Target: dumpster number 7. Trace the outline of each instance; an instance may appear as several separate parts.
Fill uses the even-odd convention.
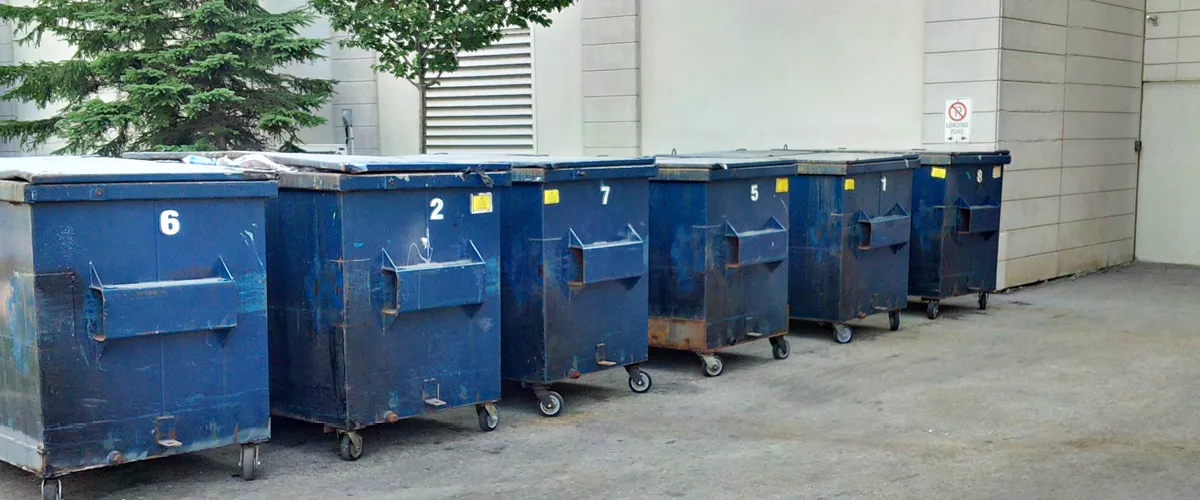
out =
[[[430,217],[430,220],[443,220],[444,218],[442,211],[444,207],[444,201],[440,198],[433,198],[430,202],[430,206],[432,210]]]
[[[601,185],[600,189],[602,193],[602,205],[607,205],[609,197],[611,190],[611,186],[605,185]]]
[[[165,210],[160,215],[160,232],[167,236],[175,236],[180,230],[179,213],[174,210]]]
[[[756,201],[759,199],[759,195],[758,184],[752,184],[750,187],[750,198],[752,201]]]

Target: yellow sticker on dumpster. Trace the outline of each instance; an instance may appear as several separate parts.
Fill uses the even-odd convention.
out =
[[[555,189],[549,189],[544,191],[544,204],[549,205],[558,204],[560,201],[560,197],[559,190]]]
[[[1001,178],[1002,174],[1002,168],[999,166],[994,166],[992,174],[992,178]]]
[[[931,169],[931,177],[941,179],[945,179],[946,175],[946,168],[935,167]]]
[[[844,180],[844,190],[847,191],[851,191],[855,189],[855,180],[853,179],[848,179],[850,178]]]
[[[789,179],[785,177],[783,178],[776,178],[776,193],[787,193],[789,190]]]
[[[471,197],[471,214],[476,214],[489,213],[493,212],[493,197],[491,192],[472,194]]]

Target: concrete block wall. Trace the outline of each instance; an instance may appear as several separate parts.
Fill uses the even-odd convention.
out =
[[[1005,231],[1004,280],[1007,287],[1128,262],[1133,258],[1134,217],[1136,193],[1137,157],[1134,146],[1139,134],[1144,0],[1006,0],[1001,7],[1002,47],[1000,85],[1000,147],[1012,150],[1015,158],[1007,179],[1002,227]]]
[[[924,142],[926,148],[1010,149],[1015,161],[1006,171],[1001,228],[999,281],[1004,288],[1132,261],[1137,157],[1133,145],[1139,134],[1143,0],[980,0],[973,2],[927,0]],[[944,100],[971,96],[975,107],[971,145],[944,145],[940,138]]]
[[[1144,25],[1146,30],[1144,80],[1148,82],[1173,81],[1191,81],[1200,80],[1200,2],[1193,0],[1148,0],[1146,6],[1147,21]]]
[[[582,19],[580,26],[583,111],[583,150],[585,155],[638,156],[641,150],[640,111],[640,79],[639,0],[582,0],[579,5]]]

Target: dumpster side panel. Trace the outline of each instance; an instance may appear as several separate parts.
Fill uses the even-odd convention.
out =
[[[898,170],[854,175],[857,189],[846,193],[847,231],[843,268],[843,296],[839,315],[841,319],[862,318],[880,312],[903,309],[907,303],[911,226],[912,170]]]
[[[0,460],[38,473],[43,466],[39,450],[43,440],[40,354],[38,348],[34,279],[31,212],[29,205],[6,203],[0,205]]]
[[[845,223],[848,218],[843,209],[844,178],[837,176],[802,175],[793,178],[791,202],[791,232],[789,258],[789,313],[791,317],[804,319],[839,320],[842,291],[842,253]]]
[[[498,400],[500,388],[500,215],[495,198],[499,193],[483,188],[450,187],[345,193],[343,197],[346,317],[345,368],[350,420],[356,427],[382,423],[431,411]]]
[[[986,165],[963,165],[950,167],[946,180],[948,193],[944,210],[945,221],[942,234],[943,252],[940,268],[940,293],[929,297],[950,297],[983,291],[995,291],[998,247],[998,223],[966,220],[972,211],[981,219],[984,211],[994,211],[993,219],[998,222],[1003,178],[998,166]],[[989,227],[982,226],[990,223]]]
[[[504,378],[527,381],[543,381],[549,378],[546,372],[546,315],[545,304],[547,264],[543,259],[546,240],[542,232],[543,208],[543,185],[539,183],[517,183],[508,188],[501,198],[502,248],[502,281],[501,291],[502,313],[502,373]]]
[[[609,361],[618,366],[644,362],[648,356],[648,293],[646,236],[648,232],[649,182],[647,178],[633,178],[551,183],[545,188],[558,190],[557,203],[544,205],[545,267],[545,300],[547,371],[545,383],[605,369],[598,361]]]
[[[945,244],[946,227],[948,216],[953,216],[953,210],[947,208],[947,193],[949,189],[947,181],[944,177],[933,177],[932,167],[924,167],[914,170],[913,189],[913,209],[912,244],[909,271],[909,294],[924,297],[942,297],[942,251]]]
[[[55,476],[78,470],[241,443],[263,442],[269,438],[266,309],[264,199],[174,199],[93,203],[63,203],[36,205],[33,215],[38,297],[39,344],[42,367],[46,462],[44,476]],[[163,222],[173,216],[174,226]]]
[[[694,351],[709,351],[708,328],[705,305],[707,268],[710,257],[707,182],[672,182],[652,181],[650,185],[650,209],[649,240],[649,341],[651,346]]]
[[[710,349],[733,345],[757,338],[749,333],[765,336],[788,332],[787,292],[788,288],[787,243],[789,188],[785,191],[774,177],[754,177],[745,179],[708,182],[709,224],[706,229],[711,248],[706,273],[706,305],[708,324],[708,344]]]
[[[333,192],[281,189],[278,199],[268,201],[268,266],[270,326],[270,365],[272,410],[276,414],[313,422],[347,424],[343,362],[344,331],[343,283],[340,193]]]

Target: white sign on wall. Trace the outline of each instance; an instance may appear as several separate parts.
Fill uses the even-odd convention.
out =
[[[943,137],[945,143],[961,143],[970,141],[970,125],[972,110],[972,99],[968,98],[946,100],[944,116],[945,124]]]

